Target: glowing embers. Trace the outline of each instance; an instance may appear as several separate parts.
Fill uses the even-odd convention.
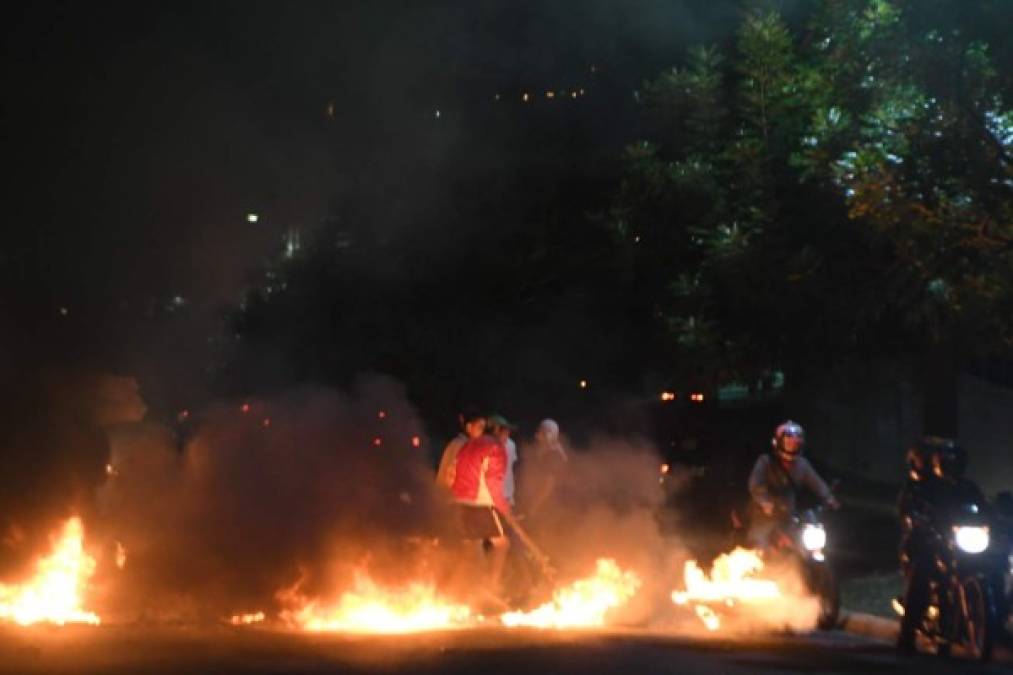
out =
[[[673,592],[671,598],[676,605],[693,604],[697,615],[709,630],[717,630],[721,625],[721,620],[709,605],[723,605],[732,607],[739,603],[762,603],[781,598],[781,590],[775,581],[756,577],[764,568],[764,564],[758,552],[737,547],[732,553],[723,554],[714,561],[710,575],[705,574],[695,560],[687,561],[684,570],[684,582],[687,590]]]
[[[101,619],[97,615],[82,608],[82,596],[88,580],[95,571],[96,561],[83,550],[83,527],[79,518],[75,517],[65,522],[58,537],[54,537],[52,554],[37,561],[35,575],[25,583],[9,585],[0,584],[0,619],[24,625],[46,622],[60,625],[71,623],[99,624]]]
[[[602,558],[597,561],[596,572],[593,576],[575,581],[569,586],[555,590],[552,600],[528,612],[508,612],[501,615],[501,622],[507,627],[570,628],[598,627],[605,625],[606,615],[609,611],[624,605],[635,595],[642,583],[640,579],[634,572],[622,570],[614,560]]]
[[[304,630],[318,632],[384,633],[406,633],[463,627],[469,624],[472,618],[470,608],[441,598],[431,583],[413,582],[398,588],[385,588],[378,585],[364,572],[356,572],[353,588],[343,593],[336,603],[328,603],[306,597],[299,591],[300,583],[279,593],[279,599],[290,608],[279,613],[282,621],[291,626]]]

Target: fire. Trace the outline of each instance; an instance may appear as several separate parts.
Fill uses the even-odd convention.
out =
[[[251,625],[265,621],[266,617],[265,613],[262,611],[256,611],[258,612],[239,614],[233,615],[230,619],[230,623],[235,626]]]
[[[614,560],[601,558],[597,562],[596,575],[578,580],[554,593],[552,600],[528,612],[508,612],[501,615],[501,622],[507,627],[570,628],[596,627],[605,625],[605,616],[608,611],[623,605],[636,593],[642,582],[633,571],[623,571]]]
[[[695,611],[697,615],[708,629],[708,630],[715,631],[720,627],[720,619],[714,611],[705,605],[695,605]]]
[[[299,592],[300,583],[279,593],[279,599],[297,607],[281,611],[280,618],[288,624],[304,630],[316,632],[405,633],[445,629],[467,625],[471,619],[471,610],[466,606],[452,603],[441,598],[431,583],[413,582],[403,587],[393,589],[381,588],[364,572],[356,572],[353,590],[345,591],[335,605],[328,605],[316,599],[308,599]]]
[[[86,623],[96,625],[101,622],[97,615],[82,608],[82,594],[86,583],[95,571],[96,561],[83,550],[83,527],[79,518],[73,517],[65,523],[59,536],[53,543],[53,553],[37,562],[35,576],[24,584],[8,585],[0,584],[0,619],[24,625],[46,622],[62,625],[68,623]]]
[[[123,570],[127,561],[127,551],[121,542],[116,541],[115,563],[118,569]]]
[[[695,612],[709,630],[716,630],[721,626],[720,618],[707,604],[724,604],[731,607],[738,603],[764,603],[781,597],[781,591],[776,581],[756,577],[764,569],[764,562],[757,551],[737,548],[729,554],[723,554],[714,561],[710,576],[704,573],[695,560],[687,561],[684,570],[685,591],[672,592],[672,601],[679,606],[695,602]]]

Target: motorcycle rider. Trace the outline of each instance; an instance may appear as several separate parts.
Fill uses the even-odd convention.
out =
[[[750,528],[747,536],[751,545],[764,549],[769,548],[771,535],[791,516],[796,506],[797,492],[801,487],[810,490],[830,508],[837,509],[840,505],[827,485],[808,461],[802,455],[805,443],[805,433],[802,427],[793,421],[788,420],[776,427],[771,443],[771,451],[760,456],[755,463],[748,482],[752,502]]]
[[[925,437],[911,444],[905,456],[905,461],[908,469],[907,478],[898,497],[897,507],[902,529],[899,553],[901,569],[906,579],[909,575],[912,559],[923,556],[931,536],[922,518],[930,509],[934,499],[933,490],[938,490],[937,478],[933,472],[932,459],[933,449],[945,440],[933,437]]]
[[[964,477],[968,461],[966,450],[955,440],[937,437],[926,437],[908,452],[909,465],[917,466],[918,480],[912,480],[912,475],[902,490],[898,505],[906,540],[902,539],[902,569],[907,577],[903,603],[904,611],[897,646],[904,653],[911,654],[915,653],[915,633],[925,613],[929,600],[930,584],[934,575],[935,547],[939,545],[937,533],[946,532],[952,524],[950,520],[959,504],[974,503],[981,509],[988,509],[987,503],[978,485]],[[908,557],[906,562],[903,557],[905,552]]]
[[[901,523],[900,566],[905,578],[905,588],[902,602],[905,610],[897,645],[902,652],[915,653],[915,631],[928,604],[928,588],[932,572],[934,536],[935,531],[931,518],[941,493],[941,486],[933,468],[933,457],[937,449],[956,445],[953,441],[937,437],[927,436],[912,444],[906,455],[908,475],[898,499],[898,511]]]

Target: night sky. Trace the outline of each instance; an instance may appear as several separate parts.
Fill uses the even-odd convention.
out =
[[[7,18],[5,48],[8,73],[5,111],[13,208],[6,209],[27,266],[68,293],[83,280],[109,301],[134,294],[182,295],[202,303],[232,299],[246,270],[291,226],[311,227],[327,215],[329,206],[364,184],[401,192],[390,209],[389,227],[409,227],[418,201],[439,187],[439,170],[456,161],[479,161],[498,144],[474,120],[499,92],[524,126],[517,100],[522,88],[540,94],[551,87],[582,86],[595,95],[590,104],[610,110],[627,104],[614,96],[627,94],[664,64],[677,62],[688,43],[722,37],[738,16],[737,2],[601,2],[573,3],[186,3],[129,4],[30,3]],[[412,193],[399,186],[432,168],[431,182]],[[256,227],[244,220],[250,210],[262,216]]]
[[[379,240],[415,235],[432,255],[455,243],[444,235],[426,238],[418,233],[453,207],[465,176],[473,186],[516,178],[540,151],[551,162],[593,151],[613,157],[635,136],[637,86],[680,60],[689,45],[730,39],[745,3],[645,0],[595,2],[544,2],[110,3],[44,2],[18,7],[5,20],[6,103],[3,110],[7,141],[6,238],[0,269],[6,279],[4,315],[20,325],[26,312],[44,324],[110,325],[101,339],[105,367],[139,373],[150,358],[153,331],[190,362],[207,358],[201,347],[266,258],[277,251],[290,228],[308,234],[329,218],[368,215],[368,226]],[[177,298],[187,315],[170,326],[142,325],[147,318],[171,308]],[[546,90],[585,90],[578,100],[545,100]],[[12,344],[37,343],[37,335],[26,328]],[[791,15],[796,1],[772,4]]]

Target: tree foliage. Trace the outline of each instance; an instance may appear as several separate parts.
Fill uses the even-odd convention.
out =
[[[844,358],[899,355],[944,341],[985,351],[1006,350],[1013,344],[1013,322],[1008,311],[1013,297],[1013,165],[1013,90],[1009,76],[1010,52],[992,49],[996,24],[1013,18],[1009,5],[932,0],[823,0],[804,28],[793,32],[776,13],[755,12],[743,20],[733,49],[696,48],[685,64],[645,84],[645,116],[652,121],[649,138],[630,145],[613,213],[614,230],[638,266],[640,287],[670,329],[683,363],[703,373],[748,376],[774,367],[801,373]]]

